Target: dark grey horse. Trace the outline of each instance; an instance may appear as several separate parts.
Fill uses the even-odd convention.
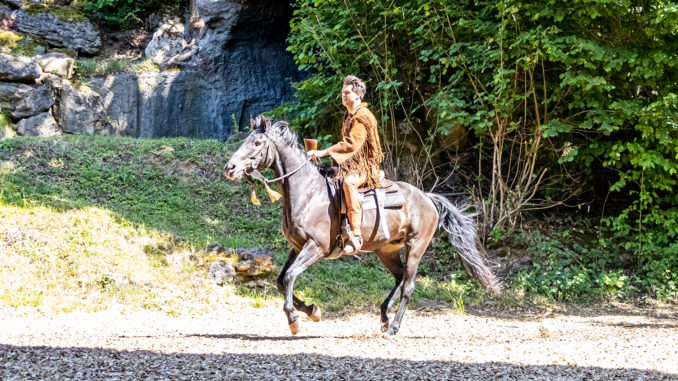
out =
[[[238,181],[245,175],[272,168],[276,177],[286,177],[278,181],[283,201],[283,234],[292,247],[277,282],[279,291],[285,296],[284,308],[292,334],[299,333],[301,320],[294,314],[295,309],[305,312],[314,321],[320,321],[320,309],[314,305],[308,305],[293,295],[294,282],[301,273],[320,259],[328,256],[337,247],[337,237],[340,231],[340,199],[328,191],[328,181],[313,164],[308,163],[308,156],[300,147],[297,135],[289,129],[286,122],[280,121],[272,125],[270,118],[259,116],[252,124],[252,132],[232,156],[225,167],[225,175],[230,179]],[[466,270],[488,289],[498,293],[501,286],[476,247],[476,234],[472,219],[442,196],[424,192],[407,183],[397,182],[405,197],[407,203],[400,209],[385,209],[385,216],[391,238],[386,238],[376,221],[376,210],[364,211],[362,230],[364,243],[363,251],[374,252],[395,278],[395,285],[381,306],[382,330],[393,336],[398,332],[402,319],[415,287],[415,279],[418,265],[438,226],[445,230],[457,251]],[[400,303],[393,321],[389,326],[388,311],[395,301],[394,295],[400,291]],[[405,248],[404,263],[401,258],[399,250]]]

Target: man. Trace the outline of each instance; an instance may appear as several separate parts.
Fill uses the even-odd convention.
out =
[[[380,173],[379,166],[384,156],[380,146],[376,119],[367,107],[367,103],[362,102],[366,89],[365,84],[357,77],[350,75],[344,79],[342,91],[342,102],[346,109],[342,130],[342,141],[324,150],[316,150],[308,151],[309,156],[313,159],[329,155],[336,161],[339,166],[338,176],[342,179],[347,208],[347,217],[350,225],[348,242],[344,245],[344,252],[347,254],[359,251],[363,244],[361,231],[362,205],[359,198],[358,188],[363,186],[372,187],[378,187],[380,183],[379,179]]]

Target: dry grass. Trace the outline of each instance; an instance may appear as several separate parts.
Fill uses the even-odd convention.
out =
[[[116,303],[175,314],[205,310],[222,298],[231,294],[232,288],[212,287],[206,279],[204,271],[197,271],[201,254],[189,246],[175,241],[172,235],[133,227],[119,221],[107,210],[95,207],[57,211],[43,207],[26,208],[3,205],[0,209],[0,282],[0,297],[3,305],[14,307],[35,307],[39,310],[61,312],[77,310],[98,311]]]

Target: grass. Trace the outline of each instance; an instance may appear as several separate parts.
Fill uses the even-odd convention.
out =
[[[74,69],[74,73],[76,77],[82,79],[91,77],[102,76],[123,72],[131,71],[132,72],[141,73],[158,70],[158,67],[149,60],[141,60],[119,59],[104,60],[95,58],[80,58],[75,60]]]
[[[281,301],[273,276],[266,287],[254,290],[239,286],[217,287],[207,281],[207,247],[213,243],[228,247],[263,247],[273,250],[278,269],[283,267],[289,248],[281,232],[281,205],[265,201],[258,208],[249,202],[249,185],[227,181],[222,174],[222,168],[236,146],[212,140],[195,140],[183,138],[150,140],[118,137],[91,137],[66,136],[47,139],[17,137],[0,142],[0,253],[0,306],[27,307],[53,311],[98,310],[113,304],[164,311],[171,314],[205,311],[233,296],[245,297],[254,308]],[[297,296],[332,313],[369,309],[375,311],[393,286],[393,279],[374,255],[368,254],[360,261],[350,258],[319,262],[301,275],[295,286]],[[425,266],[412,302],[414,306],[426,307],[435,304],[462,311],[487,295],[461,271],[444,278],[427,275]]]

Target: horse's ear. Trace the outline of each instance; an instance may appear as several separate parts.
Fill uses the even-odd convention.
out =
[[[250,114],[250,119],[251,131],[254,131],[255,127],[254,129],[255,122],[251,115]]]

